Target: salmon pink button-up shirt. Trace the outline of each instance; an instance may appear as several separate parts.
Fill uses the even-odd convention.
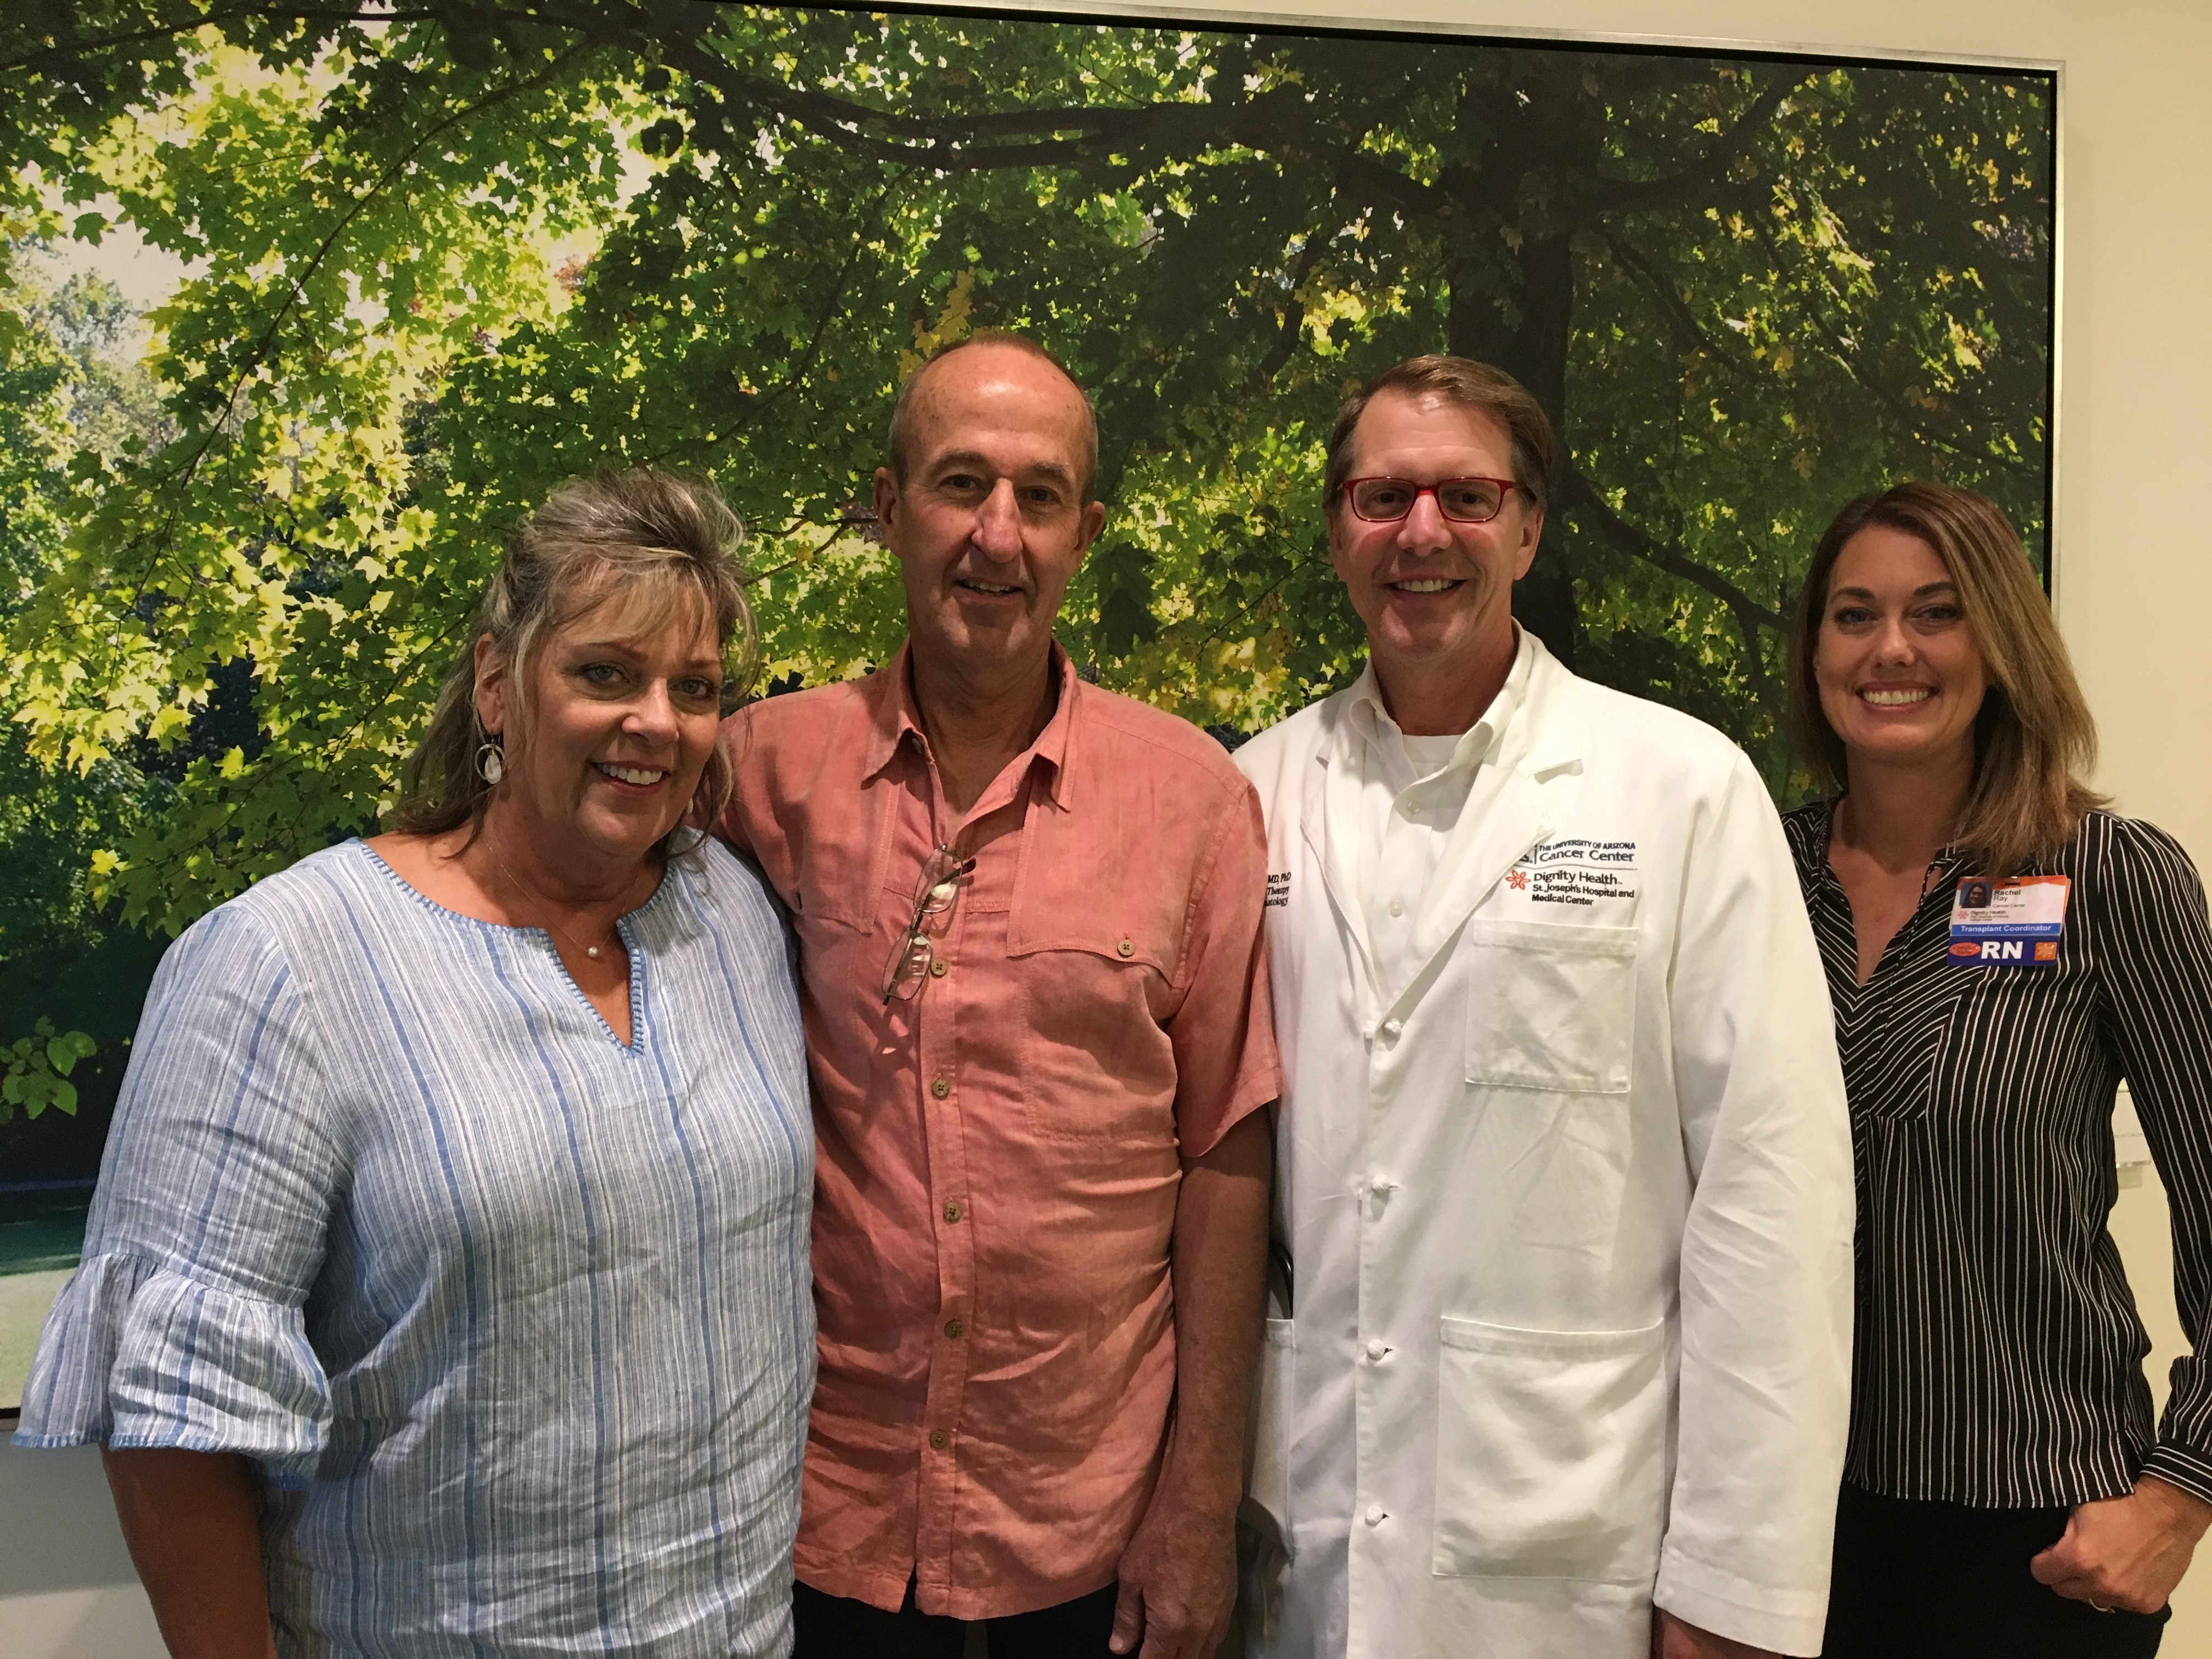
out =
[[[1256,797],[1217,744],[1183,721],[1080,682],[1055,648],[1059,702],[1042,733],[957,822],[950,814],[913,702],[905,652],[866,679],[757,702],[730,721],[738,782],[725,832],[757,859],[793,913],[818,1140],[813,1249],[820,1360],[804,1474],[796,1576],[816,1589],[896,1609],[913,1578],[922,1611],[979,1620],[1049,1607],[1105,1587],[1149,1498],[1176,1381],[1170,1244],[1182,1166],[1279,1091],[1261,939],[1266,850]],[[883,1001],[884,968],[909,923],[924,859],[940,842],[974,860],[917,997]]]

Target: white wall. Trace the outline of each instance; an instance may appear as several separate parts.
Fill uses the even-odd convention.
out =
[[[120,1535],[94,1449],[31,1452],[15,1449],[0,1437],[0,1653],[7,1659],[160,1659],[164,1651]]]
[[[2102,781],[2122,810],[2160,822],[2212,868],[2212,774],[2204,738],[2212,709],[2204,619],[2212,616],[2204,458],[2212,434],[2212,199],[2203,164],[2212,150],[2212,5],[2195,0],[1867,0],[1817,5],[1737,0],[1282,0],[1284,10],[1316,18],[1386,18],[1471,27],[1584,31],[2065,62],[2065,185],[2057,595],[2059,617],[2104,732]],[[8,1659],[135,1659],[160,1653],[109,1515],[95,1460],[88,1455],[0,1450],[0,1620]],[[2113,1224],[2160,1351],[2150,1365],[2156,1391],[2180,1340],[2172,1310],[2163,1198],[2154,1180],[2124,1194]],[[2200,1565],[2181,1593],[2164,1651],[2180,1659],[2212,1652],[2212,1568]],[[1253,7],[1179,0],[1178,10],[1249,12]]]

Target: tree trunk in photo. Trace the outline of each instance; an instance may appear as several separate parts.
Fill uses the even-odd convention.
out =
[[[1573,303],[1573,273],[1568,240],[1563,235],[1525,242],[1518,252],[1519,282],[1510,297],[1485,293],[1478,282],[1454,280],[1450,289],[1449,350],[1503,368],[1531,392],[1550,419],[1565,459],[1565,400],[1569,339]],[[1557,512],[1548,514],[1537,555],[1527,576],[1515,586],[1514,613],[1571,671],[1575,665],[1578,626],[1571,574],[1565,558],[1565,531]]]

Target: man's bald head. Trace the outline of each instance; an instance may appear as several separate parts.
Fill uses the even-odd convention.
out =
[[[1096,479],[1098,448],[1096,414],[1081,384],[1050,351],[1027,336],[1009,331],[981,331],[939,349],[901,385],[891,415],[888,437],[888,464],[892,475],[902,486],[908,480],[911,466],[916,393],[947,360],[961,353],[985,348],[1017,351],[1048,364],[1066,380],[1081,405],[1083,432],[1079,495],[1088,501]]]

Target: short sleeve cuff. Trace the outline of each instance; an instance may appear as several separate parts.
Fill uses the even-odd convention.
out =
[[[15,1444],[38,1449],[103,1442],[114,1449],[160,1448],[241,1454],[258,1460],[274,1485],[299,1488],[313,1478],[326,1440],[331,1415],[328,1382],[307,1341],[300,1310],[270,1300],[213,1286],[134,1256],[110,1253],[85,1261],[64,1287],[46,1320],[24,1396]]]
[[[1240,1078],[1225,1107],[1208,1118],[1202,1132],[1194,1137],[1182,1121],[1178,1102],[1178,1141],[1181,1156],[1188,1160],[1201,1158],[1212,1152],[1240,1121],[1279,1100],[1282,1091],[1280,1073],[1272,1065],[1263,1070]]]
[[[2170,1443],[2161,1443],[2152,1450],[2141,1473],[2154,1476],[2208,1504],[2212,1504],[2212,1454]]]
[[[1670,1546],[1663,1552],[1654,1595],[1655,1604],[1689,1624],[1738,1642],[1784,1655],[1810,1656],[1819,1654],[1824,1636],[1826,1603],[1826,1559],[1820,1560],[1820,1583],[1784,1589],[1762,1585],[1691,1559]]]

